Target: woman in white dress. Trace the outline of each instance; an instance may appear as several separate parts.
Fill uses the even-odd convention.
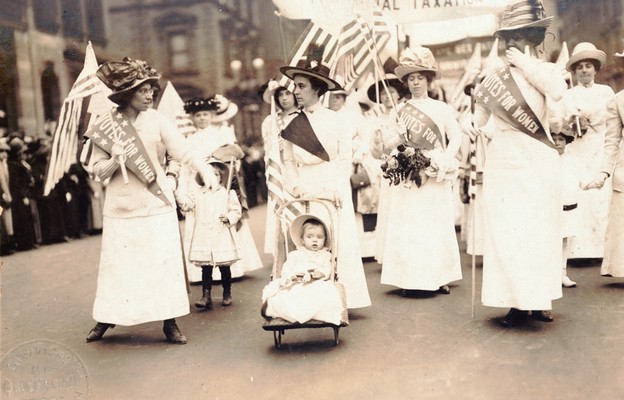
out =
[[[607,60],[604,52],[598,49],[591,43],[584,42],[576,45],[566,67],[575,75],[577,84],[565,92],[563,99],[566,117],[575,127],[576,139],[566,147],[566,151],[569,155],[580,162],[581,174],[595,176],[600,172],[604,155],[604,144],[606,128],[607,104],[614,97],[614,93],[610,86],[594,83],[594,77]],[[604,190],[595,190],[583,191],[580,195],[578,207],[580,225],[576,236],[569,238],[569,258],[602,258],[604,253],[604,245],[610,196],[610,181]],[[576,121],[578,117],[579,129],[576,129]]]
[[[152,108],[154,91],[158,86],[159,73],[142,61],[126,59],[122,62],[108,62],[99,67],[96,75],[114,92],[108,97],[119,106],[100,116],[86,134],[87,140],[81,158],[89,171],[101,181],[108,180],[103,212],[103,233],[96,294],[93,309],[93,318],[98,322],[86,338],[87,342],[99,341],[108,329],[117,325],[130,326],[146,322],[164,320],[163,331],[168,341],[177,344],[186,344],[186,338],[179,330],[175,318],[189,313],[189,304],[184,275],[180,237],[174,197],[175,179],[164,174],[165,152],[177,161],[190,162],[201,174],[209,187],[215,182],[214,172],[192,150],[170,120]]]
[[[349,179],[351,173],[352,139],[348,121],[341,120],[337,113],[324,107],[319,98],[329,90],[340,90],[340,85],[329,77],[329,69],[319,57],[310,56],[299,61],[296,66],[283,66],[280,71],[294,81],[294,93],[299,105],[303,107],[302,113],[292,120],[282,135],[285,139],[283,150],[287,188],[294,197],[306,196],[330,198],[339,206],[336,230],[337,234],[337,267],[339,279],[345,287],[348,308],[370,307],[371,303],[360,253],[357,229]],[[296,130],[296,137],[283,135],[290,130]],[[295,140],[299,144],[294,144],[289,140]]]
[[[608,182],[608,178],[611,178],[611,199],[605,245],[605,252],[600,272],[602,276],[613,277],[624,277],[624,154],[622,148],[624,141],[624,91],[619,91],[607,105],[607,124],[604,147],[604,161],[599,172],[593,182],[587,186],[591,188],[604,189]],[[615,62],[620,68],[624,68],[624,52],[615,54]]]
[[[477,101],[474,118],[464,125],[465,131],[473,138],[480,134],[480,130],[492,116],[495,128],[488,146],[483,176],[484,248],[482,301],[485,306],[511,308],[501,322],[504,327],[511,327],[526,321],[530,311],[533,318],[545,322],[553,321],[552,300],[562,297],[561,278],[562,253],[561,248],[562,217],[561,208],[561,160],[550,135],[547,97],[558,102],[566,88],[560,69],[555,65],[538,59],[536,48],[543,41],[552,17],[546,17],[540,1],[513,1],[505,9],[497,36],[505,41],[508,66],[486,75],[480,86],[476,88]],[[509,105],[512,99],[514,106],[505,108],[500,97],[494,96],[492,90],[502,84],[514,93],[504,104]],[[529,117],[538,129],[530,130],[512,115],[521,109],[524,122]],[[534,116],[527,117],[532,109]]]
[[[371,101],[382,104],[382,114],[374,118],[374,133],[371,139],[371,155],[378,159],[384,154],[389,153],[392,149],[384,142],[383,138],[392,137],[394,132],[398,132],[397,115],[394,107],[398,106],[400,101],[407,93],[405,87],[394,73],[386,73],[383,79],[369,86],[367,90],[367,95]],[[390,184],[388,180],[382,178],[380,181],[378,197],[376,233],[376,241],[374,255],[375,260],[379,263],[383,263],[383,255],[390,202]],[[393,70],[398,65],[395,60]],[[376,95],[379,91],[379,97]]]
[[[432,81],[440,76],[433,54],[428,48],[419,47],[412,49],[404,49],[395,72],[409,90],[412,97],[399,109],[400,127],[407,123],[406,132],[397,131],[385,133],[391,136],[383,138],[388,151],[405,142],[404,137],[413,148],[420,148],[425,156],[431,160],[431,165],[428,169],[428,176],[419,187],[406,181],[391,187],[390,204],[383,256],[381,283],[409,290],[438,291],[445,294],[450,294],[449,283],[462,279],[459,249],[454,226],[455,204],[451,185],[457,176],[459,163],[455,157],[461,144],[462,133],[453,109],[445,103],[428,97],[428,88]],[[435,145],[431,149],[417,138],[426,130],[436,133]],[[421,123],[411,126],[408,121],[418,118]]]
[[[238,112],[238,107],[221,95],[216,95],[209,98],[188,100],[185,104],[185,111],[190,114],[195,125],[198,130],[186,139],[189,145],[202,156],[206,158],[214,157],[219,158],[218,151],[228,145],[236,145],[236,139],[233,128],[227,122]],[[182,166],[175,195],[180,208],[185,212],[184,247],[187,258],[186,266],[189,282],[202,282],[202,271],[188,261],[188,257],[194,221],[194,213],[188,205],[192,204],[194,192],[202,188],[193,180],[193,169]],[[242,218],[237,227],[237,243],[241,251],[241,260],[234,263],[231,267],[232,278],[242,277],[245,272],[257,270],[263,267],[259,254],[251,233],[244,209]],[[219,281],[221,277],[219,270],[215,269],[213,273],[213,281]],[[239,168],[239,160],[243,155],[241,150],[235,160],[235,171]],[[230,160],[220,160],[226,163]]]

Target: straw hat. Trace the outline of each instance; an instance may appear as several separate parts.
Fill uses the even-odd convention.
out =
[[[215,111],[216,115],[210,122],[217,123],[227,121],[236,115],[238,111],[238,106],[220,94],[219,94],[206,98],[194,98],[185,102],[184,107],[185,112],[192,114],[201,111]]]
[[[122,97],[145,82],[149,82],[153,84],[157,84],[162,75],[144,61],[140,60],[134,60],[126,57],[120,62],[115,61],[102,64],[97,70],[96,75],[105,85],[114,92],[108,96],[110,100],[118,104]]]
[[[606,63],[606,56],[605,52],[597,49],[594,44],[587,42],[581,42],[574,47],[573,51],[571,56],[566,64],[566,68],[570,71],[572,71],[572,67],[574,64],[583,60],[596,60],[599,64],[598,70]]]
[[[343,90],[342,89],[341,85],[330,77],[330,68],[326,65],[322,63],[322,59],[324,48],[316,45],[313,45],[309,48],[307,57],[299,60],[295,66],[284,66],[279,68],[280,72],[289,78],[294,80],[294,75],[300,74],[316,78],[326,83],[329,91]]]
[[[301,214],[292,221],[290,228],[290,235],[292,240],[296,247],[300,247],[303,246],[302,239],[302,233],[303,226],[305,222],[311,219],[320,222],[323,226],[325,230],[326,236],[324,247],[331,248],[330,243],[331,243],[330,232],[327,223],[317,216],[310,214]]]
[[[553,17],[546,17],[544,8],[541,0],[515,0],[508,3],[503,13],[500,26],[495,35],[499,37],[506,32],[526,28],[547,28],[551,24]]]
[[[418,46],[412,49],[407,48],[402,51],[399,60],[399,65],[394,70],[394,71],[400,81],[405,76],[417,72],[429,71],[435,73],[434,79],[440,78],[440,73],[435,59],[431,51],[427,48]]]

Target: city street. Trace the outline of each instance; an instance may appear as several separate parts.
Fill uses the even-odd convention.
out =
[[[399,289],[380,285],[381,266],[371,260],[364,264],[373,307],[350,311],[350,326],[340,330],[340,343],[334,347],[331,328],[287,330],[280,350],[274,349],[272,332],[263,331],[260,313],[262,287],[269,281],[272,260],[264,255],[265,268],[248,274],[233,284],[234,305],[226,309],[220,306],[221,287],[212,290],[217,302],[213,311],[197,312],[192,305],[190,314],[177,320],[189,343],[183,346],[165,343],[160,322],[110,329],[101,342],[85,343],[85,337],[94,324],[91,313],[95,292],[101,236],[94,236],[70,242],[47,246],[2,258],[1,341],[2,358],[25,342],[45,339],[65,345],[84,363],[90,399],[360,399],[621,399],[624,395],[624,279],[600,277],[598,262],[574,263],[567,271],[578,287],[564,289],[564,298],[554,303],[554,323],[531,321],[519,329],[503,329],[497,322],[508,310],[480,306],[481,269],[477,268],[477,303],[475,319],[471,318],[471,258],[462,252],[464,279],[451,285],[451,295],[419,293],[403,298]],[[264,205],[251,209],[251,225],[258,247],[262,249],[265,211]],[[191,304],[200,297],[201,285],[191,285]],[[10,398],[3,379],[3,398]],[[31,397],[46,398],[45,392]]]

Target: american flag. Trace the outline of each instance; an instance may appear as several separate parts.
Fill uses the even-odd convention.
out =
[[[308,49],[312,44],[324,49],[323,58],[324,63],[331,65],[334,61],[338,43],[335,37],[314,22],[310,22],[300,36],[291,53],[289,65],[295,66],[298,61],[306,56]],[[286,87],[290,92],[294,91],[294,84],[288,77],[282,76],[278,82],[280,86]]]
[[[270,133],[270,140],[273,142],[267,155],[266,176],[268,193],[275,205],[275,212],[284,204],[295,199],[284,187],[283,167],[280,153],[278,133],[284,129],[283,119],[277,116],[274,103],[274,99],[272,99],[272,107]],[[289,223],[304,211],[301,203],[291,203],[282,210],[283,214],[279,217],[283,216]]]
[[[96,93],[105,92],[109,90],[96,76],[98,65],[93,48],[89,41],[85,53],[85,62],[82,70],[62,105],[58,123],[52,139],[51,152],[46,171],[44,190],[44,196],[47,196],[68,170],[70,166],[78,161],[78,144],[80,140],[79,129],[80,123],[88,123],[88,121],[80,121],[83,109],[83,101]]]
[[[389,26],[381,11],[373,11],[371,15],[370,23],[366,22],[362,16],[358,14],[355,18],[346,24],[342,29],[338,39],[338,48],[334,63],[332,64],[332,70],[333,76],[340,75],[344,77],[344,89],[348,91],[352,89],[360,77],[364,76],[366,72],[373,69],[374,63],[378,62],[380,67],[379,53],[383,50],[391,38]]]

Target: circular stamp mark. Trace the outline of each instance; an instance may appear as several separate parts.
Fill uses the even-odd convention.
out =
[[[0,363],[1,379],[1,399],[39,399],[43,400],[64,399],[71,399],[75,400],[88,398],[88,376],[83,362],[73,351],[63,344],[49,340],[44,339],[26,342],[16,347],[6,354]]]

